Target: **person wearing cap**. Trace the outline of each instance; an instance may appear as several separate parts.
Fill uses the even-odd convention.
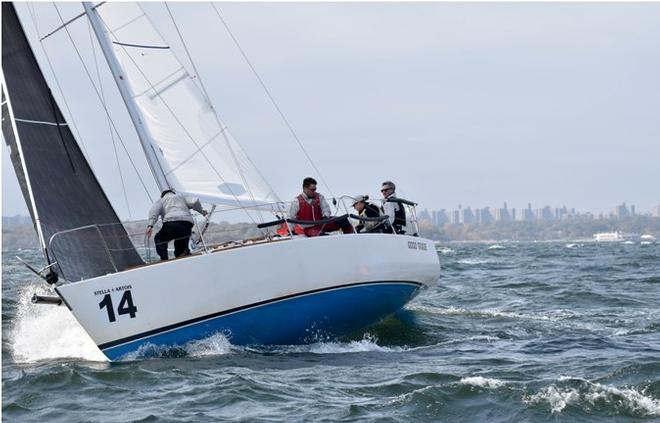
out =
[[[406,215],[405,208],[402,202],[396,200],[397,197],[395,192],[396,186],[392,181],[386,181],[382,183],[381,192],[384,198],[383,209],[383,215],[387,215],[390,228],[388,228],[387,232],[391,233],[393,232],[397,234],[404,234],[406,225]]]
[[[163,261],[168,260],[168,243],[173,240],[175,249],[174,254],[177,257],[190,254],[188,245],[194,223],[194,219],[190,211],[190,208],[205,216],[208,214],[202,207],[201,204],[197,198],[185,197],[184,195],[175,193],[173,190],[169,189],[161,192],[161,198],[154,203],[149,212],[148,224],[146,232],[147,237],[151,237],[153,227],[160,216],[163,222],[161,230],[155,235],[154,240],[158,254]]]
[[[332,217],[329,205],[323,196],[317,192],[317,183],[314,178],[309,177],[304,178],[302,186],[303,192],[294,199],[291,203],[288,214],[289,218],[306,221],[317,221],[330,218]],[[319,224],[303,225],[304,234],[309,237],[314,237],[329,232],[340,230],[344,233],[354,233],[353,228],[347,218],[324,224]]]
[[[373,204],[368,202],[369,196],[367,195],[359,195],[355,197],[352,205],[358,213],[359,217],[365,217],[369,218],[380,217],[381,215],[379,207]],[[358,233],[368,233],[381,232],[383,226],[383,222],[371,221],[361,221],[355,228]]]

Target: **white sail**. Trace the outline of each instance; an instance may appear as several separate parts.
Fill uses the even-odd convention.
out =
[[[196,196],[203,201],[220,205],[247,208],[271,208],[270,204],[280,202],[278,198],[219,119],[212,106],[195,80],[197,76],[193,74],[181,63],[138,5],[131,3],[106,3],[97,9],[112,41],[116,56],[133,91],[134,99],[149,134],[150,142],[169,185],[178,192]]]

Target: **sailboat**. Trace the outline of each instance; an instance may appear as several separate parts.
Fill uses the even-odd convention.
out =
[[[129,113],[158,189],[169,189],[200,198],[204,203],[273,213],[274,220],[260,225],[266,232],[262,238],[235,242],[228,246],[205,245],[201,252],[175,260],[147,263],[137,251],[76,140],[48,86],[12,3],[2,2],[2,130],[18,180],[32,218],[47,265],[41,270],[34,269],[52,288],[54,296],[40,301],[65,305],[107,358],[112,361],[154,346],[178,346],[221,333],[236,345],[301,344],[346,335],[376,322],[399,310],[422,290],[438,282],[440,262],[432,241],[417,236],[385,233],[332,235],[312,237],[294,235],[274,236],[270,231],[274,224],[294,222],[282,216],[282,203],[217,116],[196,73],[184,67],[137,4],[119,3],[83,3],[84,11],[79,17],[88,19]]]

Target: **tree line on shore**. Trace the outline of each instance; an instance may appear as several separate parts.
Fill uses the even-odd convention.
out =
[[[649,234],[660,238],[660,218],[639,215],[620,219],[615,218],[605,219],[575,218],[559,221],[528,221],[496,222],[485,224],[446,224],[439,227],[425,220],[419,222],[420,235],[434,240],[447,241],[477,241],[496,240],[531,241],[591,239],[593,234],[601,232],[616,232],[639,234]],[[210,224],[204,240],[210,244],[217,244],[229,241],[261,237],[261,232],[253,223],[236,223],[220,222]],[[2,250],[38,248],[38,239],[33,226],[29,224],[2,226]],[[125,226],[136,247],[145,247],[144,224],[126,223]],[[153,239],[149,244],[153,248]]]
[[[533,241],[592,239],[594,233],[619,231],[625,234],[649,234],[660,238],[660,218],[639,215],[623,218],[595,219],[584,217],[579,217],[558,221],[521,221],[495,222],[484,224],[446,224],[442,226],[436,226],[428,221],[420,222],[420,231],[423,236],[436,240],[447,241],[473,241],[494,240]]]

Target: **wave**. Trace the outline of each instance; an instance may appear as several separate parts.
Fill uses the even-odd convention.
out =
[[[156,345],[149,343],[144,344],[137,350],[122,356],[121,361],[132,361],[151,358],[199,357],[225,355],[241,348],[235,346],[230,343],[227,337],[220,333],[217,333],[209,337],[199,340],[191,341],[182,345]]]
[[[412,304],[407,306],[408,309],[420,311],[440,315],[463,315],[471,317],[496,318],[506,318],[530,320],[550,321],[555,322],[575,318],[575,313],[564,310],[558,310],[545,313],[522,313],[505,311],[493,309],[475,310],[470,310],[460,307],[455,307],[451,306],[444,308],[424,306],[422,305]]]
[[[618,411],[641,416],[660,416],[660,401],[645,393],[645,389],[640,390],[629,387],[620,388],[609,385],[591,382],[582,378],[569,377],[563,376],[558,379],[559,383],[550,385],[533,395],[527,395],[523,397],[523,402],[530,404],[548,404],[553,414],[561,413],[568,405],[592,407],[602,405],[614,406]]]
[[[495,250],[506,249],[506,247],[498,244],[493,244],[495,245],[491,245],[486,249],[491,250]]]
[[[461,264],[474,265],[490,263],[493,261],[488,259],[484,259],[472,258],[473,259],[467,258],[469,259],[462,259],[457,261],[457,263]]]
[[[455,251],[453,249],[446,247],[439,247],[438,246],[437,251],[444,255],[453,254]]]
[[[566,245],[565,243],[565,248],[573,249],[580,248],[584,247],[584,244],[580,243],[567,243]]]
[[[376,337],[367,333],[363,339],[346,342],[337,342],[329,341],[298,345],[277,345],[249,346],[245,347],[232,344],[228,338],[220,332],[208,338],[189,342],[183,345],[177,346],[168,345],[164,346],[159,346],[147,343],[134,352],[129,353],[122,357],[121,361],[133,361],[142,359],[159,358],[200,357],[225,355],[242,351],[259,354],[294,354],[298,353],[321,354],[334,354],[376,352],[400,352],[407,351],[408,347],[390,347],[378,345]]]
[[[378,340],[376,336],[366,333],[361,340],[355,340],[347,342],[339,342],[331,341],[319,342],[310,344],[276,347],[280,352],[289,353],[335,354],[369,352],[400,352],[407,351],[409,347],[391,346],[382,346],[377,344]]]
[[[489,389],[493,389],[498,388],[505,385],[505,382],[501,380],[492,378],[487,378],[480,376],[475,376],[471,377],[466,377],[461,379],[459,383],[472,386]]]

